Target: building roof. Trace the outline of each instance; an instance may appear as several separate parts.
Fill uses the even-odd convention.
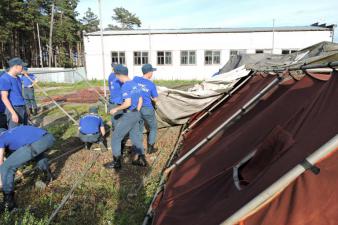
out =
[[[159,34],[183,34],[206,33],[240,33],[263,32],[271,32],[273,28],[271,27],[248,27],[246,28],[192,28],[170,29],[146,29],[124,30],[114,30],[104,31],[103,34],[104,36],[123,35],[136,35]],[[286,26],[282,27],[275,27],[274,30],[276,32],[282,32],[303,31],[330,31],[334,29],[331,27],[309,26]],[[85,34],[85,36],[99,36],[101,32],[97,31],[99,32],[94,32]]]

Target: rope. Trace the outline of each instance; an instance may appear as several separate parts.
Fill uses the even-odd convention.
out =
[[[101,155],[103,153],[99,152],[94,159],[87,167],[83,173],[81,175],[76,181],[73,185],[72,187],[67,194],[68,195],[65,195],[58,207],[55,209],[51,215],[48,220],[47,225],[49,225],[63,207],[67,202],[75,190],[83,181],[87,174],[90,170],[95,164]]]

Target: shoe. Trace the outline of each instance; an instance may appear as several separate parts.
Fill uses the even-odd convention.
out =
[[[122,168],[121,161],[121,157],[117,157],[113,156],[113,161],[104,165],[105,168],[110,169],[120,170]]]
[[[31,108],[29,108],[29,114],[32,115],[33,115],[33,109]]]
[[[14,192],[9,193],[5,193],[3,192],[4,197],[3,200],[3,204],[1,208],[2,213],[3,212],[7,209],[9,211],[11,211],[18,207],[17,206],[15,202],[14,196]]]
[[[42,181],[47,185],[53,181],[54,179],[54,178],[50,170],[50,168],[46,169],[48,170],[43,171],[43,174]]]
[[[90,143],[86,142],[84,143],[85,147],[86,150],[90,150]]]
[[[35,117],[38,113],[37,114],[37,109],[35,107],[32,111],[32,112]]]
[[[152,144],[148,144],[147,151],[148,154],[151,154],[155,152],[154,144],[150,145]]]
[[[138,155],[137,159],[132,161],[132,165],[143,167],[147,167],[148,165],[147,161],[146,160],[145,155]]]

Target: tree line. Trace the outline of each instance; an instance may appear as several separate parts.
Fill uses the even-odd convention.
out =
[[[84,64],[83,36],[85,32],[92,32],[99,31],[99,18],[89,7],[83,17],[79,19],[79,14],[76,9],[80,0],[1,0],[0,5],[0,68],[4,68],[9,58],[16,57],[20,57],[26,61],[31,67],[76,67],[85,65]],[[121,7],[113,8],[112,23],[104,30],[116,30],[133,29],[141,26],[141,21],[136,15]],[[53,44],[49,45],[51,21],[53,16],[52,43]],[[51,65],[49,65],[49,52],[51,57]],[[52,10],[54,8],[52,15]]]

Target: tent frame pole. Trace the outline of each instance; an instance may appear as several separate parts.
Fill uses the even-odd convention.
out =
[[[282,68],[270,69],[260,71],[258,69],[257,72],[282,72],[286,70],[290,71],[303,70],[311,69],[326,68],[333,68],[338,67],[338,61],[333,61],[335,62],[331,62],[320,64],[306,64],[299,66],[291,66]]]
[[[290,183],[296,180],[299,176],[303,174],[306,170],[300,163],[292,169],[278,180],[245,205],[231,216],[223,222],[222,221],[221,225],[230,225],[235,224],[252,214],[254,210],[255,212],[262,204],[266,204],[272,200],[274,196],[278,193],[282,191],[287,187],[288,187]],[[308,157],[306,159],[310,164],[314,165],[322,159],[332,153],[338,150],[338,133],[335,136]]]
[[[242,115],[246,114],[247,113],[249,108],[258,101],[268,92],[277,85],[284,79],[283,77],[278,75],[278,77],[274,79],[271,83],[262,90],[255,96],[250,100],[240,109],[236,112],[229,118],[223,123],[213,131],[205,138],[196,145],[178,160],[165,171],[165,174],[168,176],[171,171],[176,167],[181,164],[186,160],[196,153],[200,148],[211,140],[222,130],[223,130],[237,118]]]
[[[217,102],[201,116],[187,127],[183,132],[183,134],[185,134],[191,130],[194,126],[206,117],[211,114],[212,111],[227,99],[240,88],[249,80],[250,80],[253,75],[249,75],[245,80],[240,83],[242,84],[240,84],[229,92],[224,96],[217,100],[216,100]]]

